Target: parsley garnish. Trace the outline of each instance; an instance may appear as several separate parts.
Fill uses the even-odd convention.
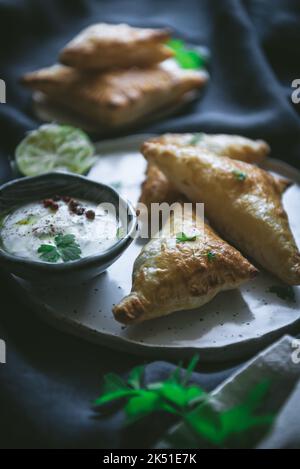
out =
[[[61,259],[65,262],[76,260],[81,258],[81,250],[79,244],[77,243],[73,234],[69,234],[65,235],[59,234],[54,239],[55,245],[47,244],[43,244],[38,248],[38,252],[40,257],[43,261],[55,263],[60,259]]]
[[[116,236],[118,239],[122,239],[124,237],[125,233],[124,228],[122,227],[118,227],[117,229]]]
[[[191,139],[189,143],[191,145],[197,145],[203,138],[204,134],[202,133],[195,133]]]
[[[176,241],[178,242],[195,241],[199,235],[198,234],[188,235],[183,232],[180,232],[176,234]]]
[[[181,68],[188,69],[200,69],[205,67],[205,60],[203,56],[197,51],[193,49],[187,47],[184,41],[177,39],[173,39],[167,42],[167,46],[174,52],[174,57],[177,62]]]
[[[240,181],[244,181],[246,179],[247,175],[245,173],[235,170],[233,171],[232,172],[236,178],[236,179]]]
[[[198,362],[198,356],[195,356],[191,361],[186,371],[182,370],[180,363],[176,369],[166,380],[144,385],[144,367],[139,366],[133,369],[126,380],[112,373],[107,374],[104,379],[104,385],[102,394],[94,403],[100,413],[112,411],[122,403],[128,423],[132,423],[155,412],[164,412],[177,417],[181,421],[177,427],[180,431],[176,433],[176,443],[172,438],[174,430],[167,431],[167,435],[162,435],[162,439],[166,438],[172,447],[180,448],[183,442],[188,443],[195,442],[196,446],[198,442],[204,439],[214,446],[229,446],[233,438],[239,438],[242,433],[244,437],[247,431],[263,427],[267,429],[274,420],[274,416],[257,414],[257,411],[265,399],[270,387],[270,382],[266,380],[259,383],[251,389],[245,400],[230,408],[223,409],[214,406],[214,398],[197,385],[190,383],[191,375]]]
[[[279,285],[275,285],[277,286],[271,286],[268,291],[268,292],[276,294],[279,298],[285,300],[293,302],[295,302],[295,293],[293,287],[289,286]]]
[[[213,261],[214,257],[215,259],[216,253],[212,251],[211,252],[210,250],[207,254],[207,257],[209,262]]]

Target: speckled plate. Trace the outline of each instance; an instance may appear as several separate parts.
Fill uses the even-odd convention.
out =
[[[169,316],[132,327],[123,327],[114,320],[111,312],[112,306],[130,291],[132,265],[142,246],[141,241],[135,241],[120,259],[103,274],[89,283],[73,288],[52,289],[46,286],[37,287],[15,278],[16,285],[22,294],[42,318],[59,328],[88,340],[114,348],[143,355],[159,357],[185,357],[198,350],[202,361],[220,361],[242,358],[255,352],[283,334],[300,328],[300,287],[294,288],[296,301],[292,302],[280,299],[274,294],[269,292],[269,287],[279,284],[278,280],[263,272],[254,280],[248,283],[238,290],[221,293],[212,301],[198,310],[179,312]],[[99,161],[92,169],[89,175],[91,179],[112,184],[125,197],[135,203],[139,195],[141,183],[144,177],[145,161],[138,151],[140,144],[149,136],[139,135],[98,144]],[[284,204],[289,215],[292,228],[299,245],[300,242],[300,213],[299,209],[300,191],[300,173],[287,165],[271,159],[266,164],[268,169],[294,179],[296,183],[284,194]]]

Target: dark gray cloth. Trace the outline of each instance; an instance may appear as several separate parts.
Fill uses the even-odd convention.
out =
[[[300,27],[300,2],[296,0],[114,0],[107,1],[92,0],[0,0],[0,78],[7,82],[7,104],[0,104],[0,180],[4,181],[11,177],[9,161],[16,145],[27,131],[39,125],[32,112],[30,94],[17,83],[22,73],[54,63],[59,49],[84,26],[97,21],[126,22],[139,26],[169,26],[175,30],[177,35],[189,41],[208,46],[211,52],[211,80],[202,100],[191,105],[183,112],[142,130],[147,131],[199,131],[240,133],[247,136],[264,138],[272,145],[273,155],[299,167],[300,133],[299,105],[291,104],[291,81],[300,76]],[[89,404],[99,393],[102,374],[109,371],[127,372],[132,366],[144,362],[141,358],[109,351],[57,332],[39,322],[27,308],[19,302],[5,275],[0,275],[1,308],[0,315],[0,337],[7,341],[7,365],[0,365],[0,447],[134,447],[152,443],[141,439],[137,427],[124,435],[120,430],[122,412],[103,419],[96,419]],[[207,389],[212,389],[232,371],[226,370],[219,373],[202,373],[196,379]],[[151,363],[146,372],[161,377],[172,366],[165,363]],[[150,434],[160,428],[160,422],[153,420]]]

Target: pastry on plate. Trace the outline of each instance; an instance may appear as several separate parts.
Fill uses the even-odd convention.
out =
[[[147,164],[146,177],[142,185],[142,190],[139,202],[143,204],[147,207],[148,211],[151,211],[151,204],[156,203],[161,203],[166,202],[170,204],[174,202],[180,201],[184,196],[180,192],[174,185],[173,183],[169,181],[162,171],[154,164]]]
[[[27,74],[22,78],[22,83],[34,90],[42,92],[53,102],[60,104],[93,122],[97,123],[101,129],[111,129],[129,126],[140,122],[149,115],[155,112],[181,103],[187,94],[202,87],[207,79],[207,75],[200,71],[180,69],[175,63],[171,65],[164,63],[147,69],[138,69],[120,70],[102,73],[87,73],[62,65],[56,65]]]
[[[200,132],[202,133],[192,133],[176,134],[168,133],[148,140],[151,142],[163,144],[173,144],[182,147],[189,146],[206,149],[218,155],[227,156],[231,158],[236,159],[250,163],[257,164],[263,162],[270,152],[270,147],[265,141],[260,139],[256,140],[237,135],[223,134],[208,134]]]
[[[196,148],[148,142],[143,146],[143,153],[150,163],[157,165],[164,173],[168,179],[173,182],[176,188],[192,201],[204,203],[205,214],[213,225],[224,238],[287,284],[300,285],[300,254],[289,225],[288,217],[282,205],[282,192],[288,183],[284,180],[278,180],[271,174],[253,165],[226,157],[221,158],[212,153]]]
[[[187,133],[183,134],[166,134],[153,138],[149,142],[164,144],[173,144],[181,147],[190,146],[194,146],[209,150],[218,155],[223,155],[250,163],[260,163],[266,158],[269,153],[270,149],[267,143],[262,140],[255,140],[235,135],[195,133]],[[142,187],[142,192],[139,201],[144,204],[149,208],[152,203],[159,203],[166,202],[171,203],[179,200],[183,197],[178,190],[157,167],[152,164],[147,166],[146,177]]]
[[[182,217],[182,211],[175,210],[161,232],[159,237],[152,239],[142,250],[135,262],[133,270],[133,281],[131,293],[113,308],[114,318],[123,324],[134,324],[167,315],[176,311],[198,308],[211,300],[218,293],[225,290],[234,289],[257,274],[257,270],[234,248],[221,239],[213,230],[189,210],[185,209]]]
[[[172,56],[172,50],[166,46],[166,41],[170,40],[170,31],[163,29],[139,28],[132,27],[126,24],[113,24],[100,23],[89,26],[82,31],[64,47],[59,56],[61,63],[73,67],[81,69],[91,69],[104,70],[122,68],[129,68],[134,66],[141,67],[148,67],[160,62]]]

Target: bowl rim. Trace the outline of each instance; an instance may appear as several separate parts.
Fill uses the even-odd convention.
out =
[[[27,265],[32,268],[56,272],[67,272],[75,269],[82,268],[88,265],[105,263],[111,259],[119,256],[131,243],[135,238],[135,234],[137,231],[137,217],[136,212],[132,204],[129,200],[124,198],[116,191],[114,187],[104,183],[92,180],[82,175],[64,172],[65,171],[55,171],[35,176],[27,176],[11,180],[5,183],[0,186],[0,198],[4,190],[15,185],[25,184],[33,180],[53,179],[58,176],[71,180],[81,181],[85,184],[89,184],[111,193],[115,199],[120,201],[126,208],[128,215],[132,218],[128,226],[126,235],[119,240],[110,247],[101,253],[87,256],[77,260],[63,263],[53,263],[29,259],[14,255],[7,252],[0,246],[0,261],[3,260],[9,263],[23,267]]]

